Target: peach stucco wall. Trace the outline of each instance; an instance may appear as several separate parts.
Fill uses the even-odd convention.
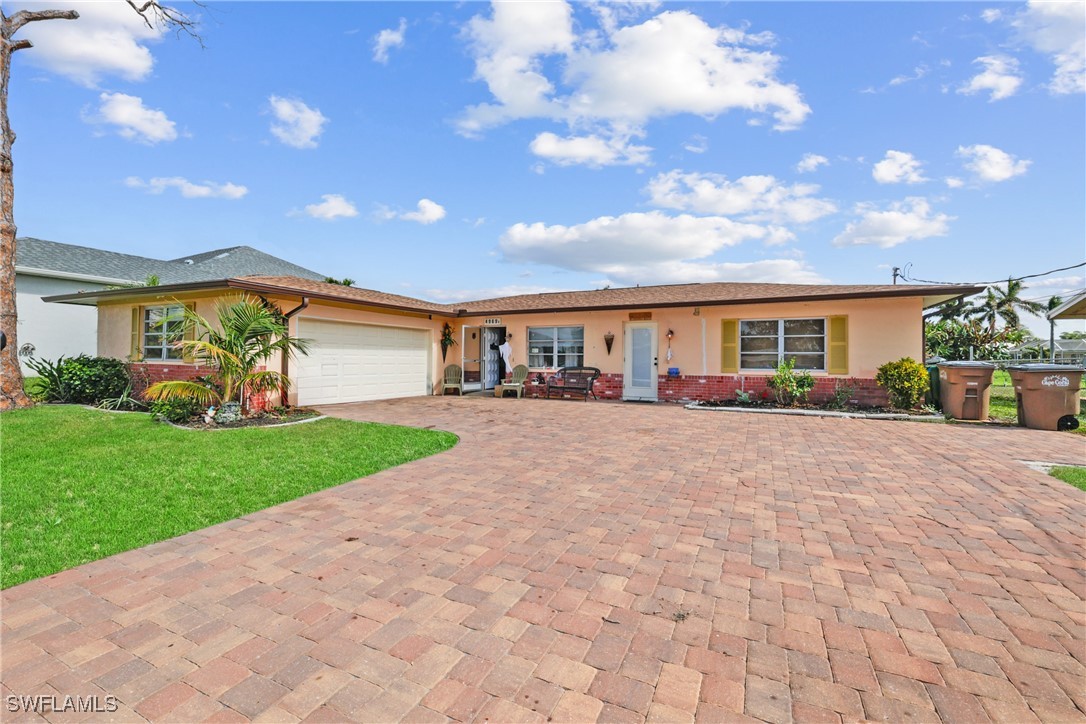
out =
[[[800,302],[771,304],[668,308],[650,310],[658,329],[660,373],[666,373],[666,367],[679,367],[683,375],[721,375],[721,319],[763,319],[847,316],[849,329],[849,376],[873,377],[878,367],[886,362],[908,356],[919,360],[922,354],[922,303],[920,298],[849,300],[833,302]],[[604,374],[621,374],[623,370],[623,331],[630,318],[630,310],[613,311],[499,315],[501,323],[512,336],[513,364],[528,364],[527,329],[533,326],[585,326],[585,365],[599,367]],[[450,320],[460,341],[462,327],[482,325],[486,317],[466,317]],[[673,330],[671,363],[666,362],[667,330]],[[462,351],[459,344],[450,351],[448,362],[460,362]],[[604,336],[609,331],[616,336],[610,355],[606,351]]]
[[[443,371],[438,342],[443,320],[429,319],[428,315],[390,311],[384,313],[360,308],[313,302],[290,320],[292,335],[298,336],[298,320],[302,318],[349,322],[430,330],[433,342],[432,359],[438,360],[432,366],[432,383],[437,383]],[[99,305],[98,345],[99,355],[125,359],[130,355],[132,301]],[[174,303],[174,300],[194,304],[197,312],[213,322],[215,318],[215,307],[218,297],[180,295],[169,299],[142,301],[143,306]],[[299,305],[299,299],[268,298],[287,313]],[[280,370],[281,361],[276,354],[267,365],[268,369]],[[152,362],[148,363],[175,367],[185,364],[178,361]]]
[[[906,356],[922,358],[922,302],[920,298],[884,299],[669,308],[651,309],[652,320],[658,326],[660,374],[665,374],[667,367],[678,367],[683,375],[721,375],[721,319],[761,319],[822,317],[847,314],[849,331],[849,377],[872,378],[880,364]],[[432,334],[432,383],[439,383],[446,363],[462,363],[464,326],[482,326],[485,320],[497,316],[512,338],[513,364],[528,364],[527,329],[531,326],[585,326],[585,364],[599,368],[606,374],[623,374],[623,333],[630,316],[630,310],[613,311],[510,314],[452,318],[371,310],[352,306],[315,302],[292,319],[291,332],[297,334],[299,318],[333,320],[431,330]],[[99,354],[124,359],[129,355],[132,301],[99,305]],[[442,361],[439,343],[441,326],[447,321],[453,326],[458,344],[449,349],[447,359]],[[208,297],[182,296],[178,300],[195,303],[198,312],[213,319],[215,300]],[[298,305],[297,299],[270,299],[287,312]],[[603,338],[608,331],[615,335],[614,347],[608,356]],[[673,330],[671,363],[666,361],[667,329]],[[279,360],[272,360],[268,367],[279,370]]]

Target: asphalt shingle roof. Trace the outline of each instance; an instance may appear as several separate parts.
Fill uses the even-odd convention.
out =
[[[981,287],[953,285],[824,285],[727,282],[647,286],[534,294],[443,304],[372,290],[300,279],[287,276],[247,276],[236,279],[241,282],[353,301],[455,316],[544,311],[611,309],[665,306],[686,306],[794,301],[798,300],[879,297],[951,297],[979,292]]]
[[[139,282],[152,274],[159,277],[160,284],[169,284],[213,280],[252,275],[289,276],[313,280],[323,280],[325,276],[247,246],[237,246],[214,250],[170,260],[162,260],[27,237],[18,238],[16,245],[16,266],[21,267]]]

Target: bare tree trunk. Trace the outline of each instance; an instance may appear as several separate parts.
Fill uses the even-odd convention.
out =
[[[30,41],[13,39],[16,32],[28,22],[56,19],[76,19],[79,15],[73,11],[21,11],[9,18],[0,9],[0,327],[7,336],[7,345],[0,353],[0,410],[29,406],[33,403],[26,394],[18,354],[15,272],[16,225],[14,219],[14,188],[12,150],[15,137],[10,126],[8,111],[8,97],[12,55],[16,50],[31,47]]]
[[[15,250],[14,195],[12,152],[13,136],[9,122],[7,105],[11,60],[14,49],[8,29],[9,21],[5,16],[0,41],[0,146],[0,327],[7,336],[7,345],[0,353],[0,410],[29,406],[31,402],[23,388],[23,379],[18,358],[17,323],[15,284]]]
[[[0,353],[0,410],[29,406],[32,402],[25,393],[18,356],[15,269],[16,228],[14,220],[14,188],[12,150],[15,136],[11,129],[8,114],[8,97],[12,55],[15,51],[32,47],[30,41],[13,37],[27,23],[50,20],[76,20],[79,16],[75,10],[20,10],[9,18],[0,6],[0,137],[0,252],[0,327],[7,336],[8,343]],[[197,21],[178,11],[155,0],[126,0],[128,5],[151,27],[162,26],[188,35],[204,45],[197,31]],[[197,6],[204,7],[198,0],[193,1]]]

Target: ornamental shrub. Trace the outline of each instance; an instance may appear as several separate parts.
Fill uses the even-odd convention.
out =
[[[886,389],[892,406],[901,409],[914,409],[923,397],[929,386],[928,369],[908,356],[895,362],[889,362],[881,366],[878,370],[875,379],[878,384]]]
[[[118,359],[80,355],[73,358],[60,357],[55,363],[44,360],[28,360],[27,364],[41,376],[38,394],[44,401],[96,405],[104,400],[121,397],[131,385],[131,379],[126,364]]]
[[[186,397],[172,397],[164,399],[153,400],[150,404],[150,411],[154,416],[176,424],[181,424],[187,422],[194,416],[203,411],[204,407],[198,400]]]
[[[774,375],[767,380],[767,385],[775,390],[776,398],[780,404],[789,405],[805,402],[809,393],[815,385],[815,381],[812,375],[807,371],[802,371],[797,374],[794,370],[795,358],[791,357],[779,363]]]

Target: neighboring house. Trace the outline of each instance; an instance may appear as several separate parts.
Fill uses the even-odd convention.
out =
[[[97,347],[97,315],[93,309],[44,303],[42,297],[143,283],[149,275],[157,276],[161,285],[257,274],[286,275],[322,280],[324,276],[246,246],[230,247],[172,260],[162,260],[25,237],[16,241],[16,300],[18,315],[18,337],[24,374],[34,374],[25,364],[26,356],[54,360],[62,355],[95,354]]]
[[[907,356],[923,358],[923,309],[983,290],[976,286],[822,285],[719,283],[655,286],[525,295],[445,305],[371,290],[334,285],[288,276],[253,276],[204,282],[54,296],[46,301],[98,306],[100,355],[139,359],[149,379],[189,378],[206,372],[184,363],[176,350],[163,343],[156,321],[178,304],[194,305],[199,313],[210,314],[216,300],[245,293],[256,294],[278,305],[288,317],[292,334],[312,340],[310,355],[269,364],[288,373],[295,383],[290,402],[306,405],[425,395],[438,391],[446,363],[463,365],[467,390],[490,390],[498,381],[498,343],[508,336],[514,351],[512,365],[527,364],[533,373],[550,374],[564,366],[588,365],[603,370],[595,389],[602,398],[637,400],[729,399],[740,389],[760,394],[780,359],[796,356],[798,368],[810,369],[817,381],[812,398],[827,398],[841,382],[855,388],[854,398],[873,403],[886,399],[873,380],[879,365]],[[456,343],[444,356],[439,342],[444,324],[452,326]]]

